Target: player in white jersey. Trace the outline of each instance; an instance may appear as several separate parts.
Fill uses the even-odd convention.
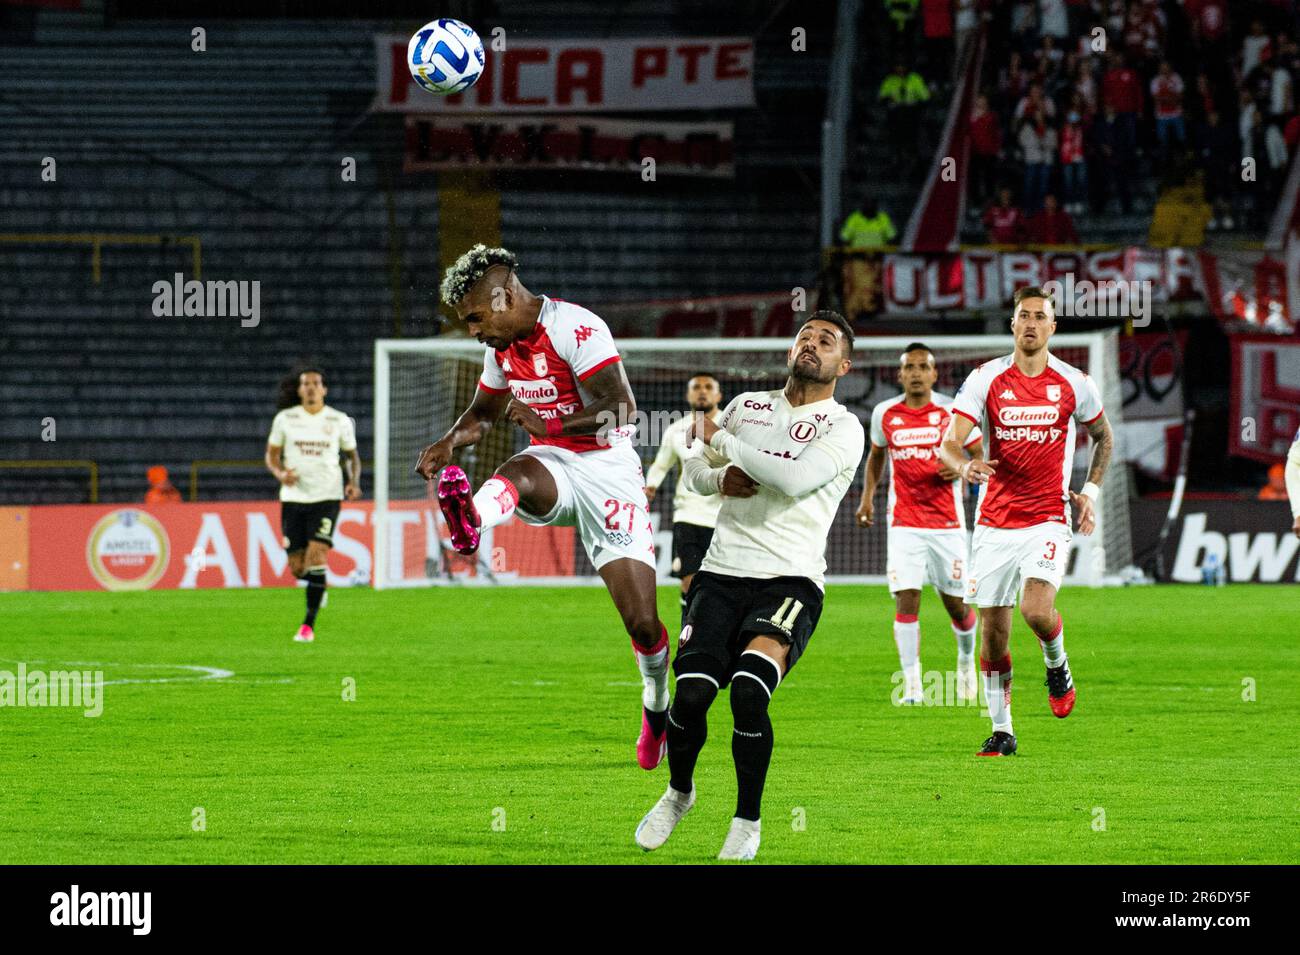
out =
[[[684,481],[698,493],[720,492],[723,496],[713,540],[692,586],[674,667],[678,682],[669,717],[668,754],[671,775],[667,791],[638,825],[635,839],[644,850],[660,847],[695,800],[694,769],[707,734],[707,711],[728,682],[734,724],[732,747],[738,788],[736,810],[719,859],[752,860],[759,848],[761,799],[774,741],[768,706],[773,692],[804,652],[821,613],[827,536],[832,522],[861,462],[865,440],[858,417],[834,400],[836,382],[851,368],[852,328],[838,313],[820,310],[803,323],[788,354],[789,379],[783,390],[743,393],[732,400],[718,423],[702,416],[692,424],[695,452],[684,463]]]
[[[909,344],[901,354],[898,377],[905,393],[877,404],[872,413],[865,482],[857,516],[860,527],[874,524],[874,497],[888,457],[890,464],[887,520],[887,579],[896,604],[893,632],[899,656],[901,676],[895,675],[895,703],[916,704],[923,702],[919,617],[921,589],[926,580],[940,593],[957,642],[957,698],[965,702],[977,699],[977,681],[975,665],[976,614],[964,601],[968,543],[961,493],[962,484],[956,472],[939,461],[937,451],[948,422],[952,398],[932,390],[938,376],[934,354],[921,342]],[[975,458],[982,457],[980,432],[974,430],[964,446]]]
[[[721,506],[721,496],[717,494],[700,495],[689,490],[679,474],[673,500],[673,547],[671,573],[681,580],[681,596],[682,626],[685,622],[686,595],[712,538],[718,511]],[[652,503],[658,489],[671,470],[687,456],[685,437],[692,420],[690,415],[673,423],[662,434],[660,449],[646,477],[646,497]],[[716,421],[720,413],[722,395],[718,380],[709,374],[698,374],[687,382],[687,401],[693,413],[706,415]]]
[[[361,465],[352,418],[324,403],[327,392],[322,371],[311,367],[298,374],[297,395],[301,403],[282,409],[274,418],[265,453],[265,465],[280,484],[282,536],[292,574],[306,581],[306,616],[293,640],[300,642],[314,641],[314,624],[328,585],[326,563],[343,496],[352,501],[361,497],[360,479]],[[346,488],[339,455],[346,455],[347,473]]]
[[[443,438],[423,450],[415,470],[428,481],[441,473],[436,492],[456,550],[466,555],[477,551],[483,529],[499,525],[518,515],[526,524],[575,526],[593,566],[605,582],[630,638],[643,683],[641,732],[637,744],[637,762],[648,771],[662,762],[666,745],[668,638],[657,612],[655,553],[640,459],[633,447],[635,400],[607,324],[586,308],[530,293],[517,277],[518,259],[508,250],[479,245],[464,254],[447,271],[440,292],[486,349],[483,372],[474,399]],[[530,434],[531,446],[510,458],[474,493],[466,473],[450,461],[455,448],[477,443],[501,416]]]
[[[1300,538],[1300,429],[1298,429],[1289,451],[1285,467],[1285,479],[1288,495],[1293,513],[1293,533]]]
[[[1053,299],[1039,287],[1026,287],[1016,291],[1011,326],[1015,344],[1014,353],[985,363],[973,371],[954,399],[951,422],[940,450],[941,460],[971,482],[988,484],[980,503],[967,583],[967,601],[980,608],[982,641],[981,670],[994,733],[984,742],[979,756],[1012,756],[1017,750],[1010,709],[1012,672],[1009,642],[1013,608],[1019,598],[1021,615],[1039,640],[1046,668],[1049,708],[1060,719],[1071,713],[1077,696],[1064,645],[1064,622],[1054,603],[1067,566],[1071,536],[1071,504],[1076,508],[1080,534],[1093,533],[1095,506],[1113,448],[1113,438],[1096,384],[1085,373],[1050,354],[1047,344],[1056,327]],[[1076,421],[1085,425],[1094,445],[1087,481],[1078,493],[1068,490],[1076,442]],[[961,449],[976,425],[987,418],[988,460],[967,460]]]

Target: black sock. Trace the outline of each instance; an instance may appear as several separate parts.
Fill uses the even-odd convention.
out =
[[[707,711],[717,694],[717,688],[707,680],[699,678],[679,679],[676,688],[677,692],[669,712],[667,739],[667,750],[670,772],[670,785],[679,792],[687,793],[691,791],[695,765],[707,736]]]
[[[307,610],[304,622],[306,626],[314,626],[315,619],[326,591],[326,568],[312,568],[305,573],[304,578],[307,582],[306,595],[306,602]]]
[[[750,678],[738,675],[731,685],[730,699],[735,723],[732,744],[737,781],[737,807],[735,815],[740,818],[755,821],[760,820],[760,805],[774,740],[768,709],[769,697],[764,685]]]

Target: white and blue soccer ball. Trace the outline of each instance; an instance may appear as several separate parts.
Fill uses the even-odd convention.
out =
[[[413,34],[408,44],[407,65],[416,83],[431,93],[445,95],[462,92],[472,86],[482,74],[485,62],[483,45],[475,30],[463,22],[455,19],[442,18],[427,23]]]

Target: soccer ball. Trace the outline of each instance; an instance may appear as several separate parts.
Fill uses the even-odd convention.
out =
[[[429,92],[440,95],[462,92],[474,84],[482,74],[485,62],[483,44],[474,29],[459,20],[443,18],[426,24],[413,35],[408,44],[407,65],[416,83]]]

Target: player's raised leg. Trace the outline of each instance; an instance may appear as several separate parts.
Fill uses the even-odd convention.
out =
[[[669,700],[668,676],[669,654],[667,631],[657,615],[655,569],[648,563],[632,558],[618,558],[602,565],[598,571],[605,583],[631,640],[638,669],[643,682],[643,719],[637,746],[637,759],[642,768],[649,770],[657,767],[666,755],[667,741],[666,735]]]
[[[974,701],[977,697],[977,679],[974,655],[977,629],[977,613],[959,596],[941,592],[941,597],[946,611],[948,612],[957,646],[957,698],[962,701]]]
[[[900,702],[906,705],[920,704],[923,700],[923,689],[919,656],[920,634],[919,615],[921,591],[917,589],[906,589],[895,592],[896,611],[893,626],[893,634],[899,657],[900,669],[904,678],[904,692]]]
[[[1057,588],[1047,581],[1031,578],[1026,581],[1020,607],[1022,616],[1038,638],[1043,653],[1050,708],[1055,717],[1064,718],[1072,711],[1076,695],[1064,644],[1063,619],[1053,605]]]
[[[1016,748],[1011,713],[1012,667],[1009,646],[1012,612],[1010,605],[980,608],[980,628],[983,635],[983,645],[980,664],[987,705],[992,723],[993,734],[983,743],[979,756],[997,756],[1014,755]]]

